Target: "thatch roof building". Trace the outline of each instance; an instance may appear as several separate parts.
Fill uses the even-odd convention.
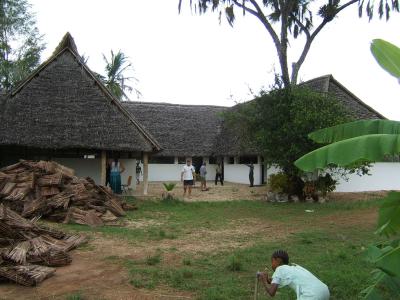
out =
[[[349,115],[356,119],[386,119],[384,116],[365,103],[359,98],[351,92],[331,75],[330,74],[324,76],[318,77],[300,84],[301,85],[307,86],[317,91],[330,94],[336,97],[336,99],[342,103]]]
[[[0,118],[0,146],[24,147],[31,149],[50,149],[54,151],[73,149],[85,149],[130,152],[148,152],[159,151],[161,148],[158,143],[121,104],[96,77],[81,59],[73,39],[69,33],[67,33],[50,58],[44,63],[6,97],[1,101]]]
[[[255,146],[248,143],[244,145],[236,131],[225,124],[223,120],[223,113],[235,108],[206,105],[185,105],[165,103],[135,102],[123,102],[123,106],[142,124],[145,129],[152,133],[163,149],[157,156],[225,156],[256,155],[260,153]],[[331,75],[325,75],[300,84],[320,92],[332,94],[342,104],[349,115],[357,119],[367,119],[386,118],[378,112],[363,102],[340,83]]]
[[[198,156],[210,156],[215,154],[215,145],[220,137],[222,125],[222,113],[228,109],[227,107],[199,105],[186,105],[163,103],[137,102],[123,102],[123,106],[143,125],[145,129],[152,133],[162,146],[163,150],[156,155],[161,156],[181,156],[185,157]]]

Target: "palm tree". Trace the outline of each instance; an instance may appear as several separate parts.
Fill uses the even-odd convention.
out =
[[[115,54],[111,49],[111,57],[110,62],[103,53],[103,58],[106,64],[105,68],[106,76],[99,76],[100,80],[102,80],[105,85],[116,98],[120,100],[129,100],[128,95],[127,97],[126,92],[130,92],[134,91],[139,99],[141,95],[139,90],[127,84],[127,82],[132,81],[138,81],[135,77],[131,76],[125,76],[126,71],[133,71],[132,64],[128,61],[128,57],[120,50]]]

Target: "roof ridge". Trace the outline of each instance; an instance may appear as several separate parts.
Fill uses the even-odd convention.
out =
[[[59,44],[58,45],[55,49],[52,55],[52,56],[62,51],[66,48],[69,48],[79,56],[80,56],[75,43],[74,39],[70,33],[68,31],[63,37]]]
[[[207,107],[226,108],[231,108],[228,106],[208,105],[202,104],[182,104],[178,103],[160,102],[156,102],[148,101],[150,102],[144,101],[122,101],[121,103],[130,105],[133,104],[142,104],[161,105],[179,106],[198,107]]]
[[[358,102],[363,106],[385,119],[387,119],[387,118],[377,111],[363,101],[357,96],[348,89],[341,83],[331,75],[330,80],[334,81],[335,83],[341,87],[343,91],[350,95],[350,96],[354,98],[354,100]]]

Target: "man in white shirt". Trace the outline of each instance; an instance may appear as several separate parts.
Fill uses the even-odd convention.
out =
[[[193,173],[195,172],[195,168],[193,166],[191,162],[192,161],[188,159],[186,162],[186,165],[183,166],[181,174],[181,181],[183,182],[184,190],[183,197],[185,197],[186,193],[187,189],[188,191],[188,195],[190,198],[193,182]]]

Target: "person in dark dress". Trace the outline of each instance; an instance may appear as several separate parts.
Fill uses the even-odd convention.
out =
[[[222,164],[218,163],[216,169],[215,181],[215,185],[217,185],[218,179],[223,187],[222,169],[221,165]]]
[[[106,186],[110,185],[110,179],[111,167],[111,163],[108,159],[106,166],[106,181],[105,186]]]
[[[250,168],[249,171],[249,175],[250,187],[253,187],[254,185],[254,167],[253,163],[249,164],[245,164]]]

